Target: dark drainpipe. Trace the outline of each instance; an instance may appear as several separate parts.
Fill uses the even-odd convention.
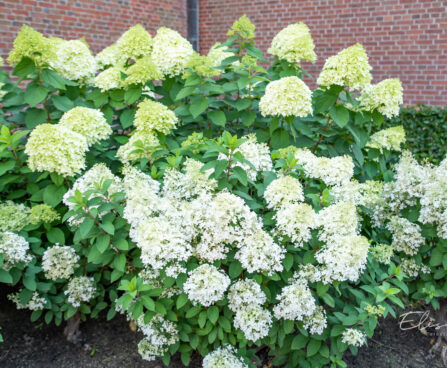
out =
[[[198,52],[199,50],[199,0],[187,0],[187,37],[194,49]]]

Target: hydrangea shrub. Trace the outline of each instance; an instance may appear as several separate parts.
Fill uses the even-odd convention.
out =
[[[122,312],[144,336],[136,348],[146,361],[161,357],[166,365],[177,352],[186,366],[196,352],[204,357],[203,367],[251,367],[261,364],[258,353],[265,350],[272,365],[313,367],[346,366],[342,354],[349,348],[354,353],[372,336],[380,316],[395,315],[404,294],[421,297],[404,279],[425,283],[430,296],[442,295],[430,284],[431,266],[440,267],[438,260],[424,264],[444,243],[434,247],[433,239],[446,237],[445,204],[440,205],[445,167],[420,166],[407,152],[397,158],[406,135],[401,127],[379,130],[384,118],[397,115],[402,101],[402,86],[396,78],[373,84],[367,54],[359,43],[328,58],[317,81],[319,87],[312,92],[303,80],[302,62],[317,60],[308,26],[302,23],[289,26],[276,35],[268,52],[275,58],[269,63],[253,42],[255,27],[245,15],[232,25],[226,42],[214,45],[206,56],[197,54],[187,40],[175,31],[162,27],[153,38],[140,24],[130,29],[116,42],[93,57],[85,41],[48,38],[24,25],[7,60],[14,66],[13,75],[28,83],[22,90],[2,72],[3,118],[0,139],[0,281],[17,287],[9,297],[18,307],[32,310],[32,320],[60,323],[71,318],[87,319],[105,311],[109,319]]]

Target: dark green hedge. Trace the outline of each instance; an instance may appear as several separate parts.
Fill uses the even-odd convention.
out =
[[[441,107],[424,106],[420,106],[403,108],[399,117],[385,121],[384,128],[397,125],[403,125],[405,129],[407,137],[407,148],[410,149],[419,160],[427,160],[437,165],[446,155],[447,147],[447,107],[439,108]]]

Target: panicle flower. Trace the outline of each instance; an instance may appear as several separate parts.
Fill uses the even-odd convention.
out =
[[[185,65],[185,69],[189,70],[191,71],[186,71],[183,75],[184,80],[185,79],[193,74],[197,74],[201,77],[209,78],[220,74],[220,72],[214,68],[211,59],[207,56],[203,56],[196,52],[194,52],[192,56],[189,60]]]
[[[316,225],[320,230],[318,235],[320,240],[328,242],[339,237],[358,234],[358,219],[356,207],[350,202],[340,202],[324,208],[317,213],[316,220]]]
[[[148,99],[146,99],[139,103],[135,115],[134,126],[140,131],[148,132],[157,131],[168,135],[176,126],[178,122],[178,119],[173,111],[161,103]]]
[[[228,46],[221,46],[221,43],[217,42],[210,49],[207,55],[210,61],[212,66],[217,67],[221,66],[222,62],[227,58],[234,56],[234,52],[228,51]]]
[[[247,39],[253,39],[255,36],[254,32],[255,28],[255,26],[250,20],[247,16],[246,14],[242,15],[239,19],[235,21],[230,29],[227,33],[228,36],[238,35],[242,38]]]
[[[40,205],[33,206],[30,211],[30,213],[29,220],[31,224],[46,223],[51,223],[60,219],[60,215],[57,213],[55,209],[50,206],[46,204],[38,204]]]
[[[218,270],[215,266],[207,264],[202,264],[202,265],[193,270],[188,273],[188,278],[184,284],[183,288],[189,299],[194,305],[199,304],[207,307],[222,299],[223,299],[225,292],[230,284],[230,278],[224,273]]]
[[[59,122],[59,125],[71,130],[84,136],[86,139],[89,146],[93,145],[101,140],[106,139],[112,134],[112,129],[105,119],[104,115],[100,110],[78,106],[64,113]]]
[[[147,55],[138,60],[127,69],[125,73],[127,76],[123,83],[124,86],[127,87],[131,85],[144,85],[148,82],[154,80],[158,80],[162,78],[162,76],[160,72],[157,68],[152,59],[151,56]]]
[[[170,346],[178,342],[179,340],[177,327],[174,323],[165,319],[161,314],[157,314],[147,323],[144,322],[144,317],[140,316],[136,322],[137,326],[143,333],[145,337],[138,345],[138,351],[144,360],[151,361],[166,354]]]
[[[120,160],[122,162],[126,164],[139,159],[145,158],[149,158],[157,149],[160,145],[160,143],[156,135],[152,132],[145,132],[147,131],[136,129],[130,137],[129,141],[123,145],[118,148],[116,155]]]
[[[3,256],[3,264],[1,267],[6,270],[8,270],[18,263],[21,262],[27,263],[32,260],[32,256],[28,254],[29,244],[27,240],[23,237],[14,233],[8,231],[6,232],[0,233],[0,252]]]
[[[122,60],[126,61],[129,59],[136,59],[150,54],[152,50],[152,39],[151,35],[147,32],[141,24],[137,24],[126,31],[121,36],[116,43],[116,50]]]
[[[60,125],[45,124],[39,125],[31,132],[25,148],[25,152],[28,156],[27,166],[33,171],[44,171],[55,172],[63,176],[72,176],[79,172],[85,168],[85,153],[88,149],[88,144],[86,138],[82,135]]]
[[[365,110],[371,112],[376,110],[389,118],[399,115],[400,107],[403,103],[403,91],[401,81],[397,78],[392,78],[381,81],[377,84],[369,85],[365,86],[360,97],[360,107]]]
[[[330,188],[330,193],[333,198],[333,203],[344,202],[350,202],[356,205],[361,205],[363,200],[362,193],[360,190],[360,185],[357,180],[352,180],[350,181],[345,181],[341,183]]]
[[[408,258],[402,260],[400,265],[402,272],[408,276],[413,278],[417,277],[422,273],[429,273],[431,272],[430,268],[424,265],[421,265],[417,264],[414,258]]]
[[[293,281],[293,283],[282,288],[281,293],[276,297],[279,303],[274,306],[273,310],[275,318],[298,321],[302,321],[307,316],[312,316],[316,309],[315,299],[314,299],[308,286],[305,280],[300,279]]]
[[[97,68],[96,61],[84,40],[71,40],[69,41],[64,41],[57,44],[56,51],[56,58],[50,63],[56,72],[67,79],[79,82],[80,84],[84,84],[92,82]]]
[[[303,321],[303,326],[310,334],[314,334],[321,335],[324,331],[327,325],[326,313],[322,306],[317,306],[311,316],[304,316]]]
[[[80,277],[75,277],[70,280],[64,293],[64,294],[68,296],[68,301],[72,306],[76,308],[80,306],[82,302],[86,303],[90,301],[94,296],[96,289],[95,283],[93,277],[79,276]]]
[[[243,245],[236,254],[235,257],[249,273],[259,272],[260,273],[264,272],[271,276],[275,272],[281,272],[283,269],[282,261],[285,256],[285,249],[275,243],[272,237],[268,233],[263,230],[261,230],[241,240]]]
[[[273,209],[292,204],[298,202],[304,201],[304,197],[303,190],[301,183],[295,178],[291,176],[283,176],[279,178],[272,181],[267,187],[264,192],[264,197],[267,203],[267,207]]]
[[[14,41],[14,48],[9,54],[8,61],[10,65],[16,65],[25,57],[32,59],[38,68],[43,67],[56,58],[54,44],[47,38],[32,28],[23,23],[22,27]]]
[[[405,131],[403,126],[396,126],[376,132],[371,136],[369,141],[366,146],[380,150],[382,153],[384,149],[391,151],[401,151],[401,144],[405,143]]]
[[[369,243],[368,239],[362,236],[354,235],[338,236],[332,239],[316,253],[315,257],[318,262],[324,266],[320,270],[321,279],[325,283],[329,283],[335,280],[342,281],[357,281],[362,271],[366,268],[367,256],[369,248]]]
[[[371,248],[370,250],[373,258],[379,262],[385,264],[389,264],[394,254],[394,248],[392,245],[384,244],[377,244],[377,245]]]
[[[182,261],[186,261],[192,255],[192,248],[190,244],[190,239],[189,234],[183,232],[181,227],[162,217],[150,217],[144,221],[137,227],[132,240],[136,242],[141,251],[141,260],[144,265],[150,266],[154,269],[158,270],[168,265],[175,264]]]
[[[329,158],[325,157],[317,157],[309,149],[300,149],[295,152],[295,157],[300,165],[303,166],[306,176],[313,178],[318,178],[328,185],[337,185],[351,180],[354,172],[354,164],[352,158],[346,155]]]
[[[157,31],[157,33],[153,40],[153,50],[151,56],[155,64],[164,77],[174,77],[183,73],[187,63],[192,56],[194,52],[192,45],[176,31],[165,27],[160,27]]]
[[[19,231],[30,223],[29,217],[30,213],[30,209],[22,203],[15,203],[10,200],[4,202],[0,202],[0,233],[5,232],[17,232]]]
[[[258,305],[249,305],[251,306],[246,306],[237,310],[233,321],[234,327],[240,329],[244,334],[247,339],[254,342],[268,335],[270,328],[272,324],[272,316],[270,311],[261,307]]]
[[[363,346],[366,342],[366,335],[361,331],[357,329],[352,328],[348,328],[342,332],[342,342],[347,344],[350,345],[357,347]]]
[[[409,221],[408,219],[397,216],[392,216],[386,226],[388,230],[392,233],[393,238],[392,247],[397,251],[401,251],[409,255],[414,255],[418,252],[418,248],[425,244],[425,240],[421,233],[421,229],[420,226]]]
[[[368,180],[363,183],[360,183],[358,188],[361,195],[361,199],[360,204],[371,210],[373,210],[382,203],[382,195],[384,187],[384,183],[379,181]]]
[[[278,80],[270,82],[266,87],[264,96],[261,97],[259,104],[260,111],[263,116],[283,116],[281,117],[293,116],[304,117],[313,113],[312,104],[312,93],[308,86],[300,79],[295,76],[291,76],[287,77],[284,77]]]
[[[27,302],[28,303],[23,304],[20,299],[20,292],[18,292],[14,294],[10,294],[7,296],[8,300],[12,301],[16,306],[18,310],[23,309],[28,309],[32,311],[40,310],[44,309],[47,303],[46,299],[44,297],[40,296],[38,292],[37,291],[33,292],[31,299]]]
[[[239,309],[252,305],[260,305],[264,304],[266,300],[266,296],[262,290],[260,286],[255,280],[251,279],[247,279],[243,280],[239,280],[232,285],[229,289],[228,294],[228,305],[229,309],[235,312]]]
[[[306,203],[291,203],[280,207],[274,216],[276,223],[276,231],[278,236],[288,236],[293,243],[295,247],[300,247],[311,238],[311,229],[315,226],[316,214],[311,206]]]
[[[97,75],[94,80],[94,85],[99,88],[100,88],[102,92],[109,91],[109,90],[121,88],[123,85],[123,81],[121,75],[122,71],[122,67],[109,67]]]
[[[42,269],[44,270],[46,278],[52,280],[56,281],[58,279],[66,279],[70,277],[74,272],[78,264],[80,258],[72,247],[68,246],[60,246],[56,244],[56,245],[46,249],[43,255],[42,260]]]
[[[379,317],[382,317],[386,309],[384,306],[380,305],[373,305],[369,304],[364,308],[368,313],[368,314]]]
[[[244,362],[242,358],[238,357],[234,348],[229,345],[225,345],[224,347],[220,347],[206,355],[203,360],[203,368],[248,368],[248,365]]]
[[[309,30],[308,26],[302,22],[289,25],[278,33],[273,39],[270,47],[267,52],[277,57],[282,60],[285,60],[293,64],[298,64],[304,61],[309,61],[313,63],[316,61],[316,55],[314,51],[315,46]]]
[[[116,66],[120,65],[124,63],[123,56],[119,54],[119,49],[117,43],[115,43],[110,45],[105,48],[95,56],[95,59],[98,69],[102,70],[108,66]]]
[[[362,45],[358,43],[341,51],[336,55],[332,56],[327,59],[321,72],[317,80],[317,85],[330,87],[332,85],[346,86],[352,89],[359,89],[370,84],[372,77],[370,72],[372,69],[368,61],[368,57]]]

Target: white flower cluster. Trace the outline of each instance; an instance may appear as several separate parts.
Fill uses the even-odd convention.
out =
[[[312,207],[306,203],[291,203],[280,207],[275,213],[274,218],[276,221],[276,232],[279,237],[286,236],[294,243],[295,247],[300,247],[311,238],[311,231],[316,225],[316,214]]]
[[[140,329],[145,336],[138,345],[138,352],[144,360],[151,361],[156,359],[157,357],[165,355],[168,351],[169,346],[177,343],[179,339],[176,325],[172,322],[165,319],[162,315],[157,314],[147,323],[144,322],[144,317],[140,316],[136,322],[137,327]]]
[[[324,157],[318,157],[309,150],[307,149],[298,149],[295,153],[295,157],[300,165],[304,168],[305,173],[307,177],[321,179],[326,185],[336,185],[350,180],[353,175],[354,164],[351,157],[346,155],[344,156],[338,156],[330,158]]]
[[[344,330],[342,334],[342,342],[347,344],[350,345],[357,347],[363,346],[366,342],[366,335],[361,331],[357,329],[353,328],[349,328],[345,330]]]
[[[189,299],[195,304],[200,304],[206,307],[211,305],[220,300],[223,299],[225,292],[230,284],[230,278],[225,274],[217,269],[215,266],[207,264],[202,264],[202,265],[193,270],[188,273],[188,278],[184,284],[183,288]]]
[[[264,197],[267,203],[268,208],[274,209],[286,205],[304,201],[303,188],[299,180],[291,176],[283,176],[279,178],[272,181],[268,186],[264,192]]]
[[[30,300],[24,304],[21,302],[20,297],[20,292],[18,292],[14,294],[10,294],[7,296],[8,300],[12,301],[16,306],[18,310],[23,309],[28,309],[32,311],[43,310],[45,307],[47,303],[46,299],[44,297],[40,296],[38,292],[36,291],[37,292],[33,292],[33,294]]]
[[[177,32],[171,29],[164,27],[160,27],[157,31],[156,35],[153,39],[153,48],[151,56],[154,62],[157,67],[165,77],[174,77],[183,74],[185,67],[189,60],[193,55],[194,51],[191,44]]]
[[[211,62],[211,64],[215,67],[220,67],[222,63],[222,61],[226,59],[227,58],[234,56],[234,52],[228,51],[228,47],[220,45],[222,44],[218,42],[217,41],[210,49],[207,56]]]
[[[314,334],[321,335],[324,331],[327,326],[327,322],[326,313],[322,306],[317,306],[311,316],[304,316],[303,321],[303,326],[309,333]]]
[[[276,298],[280,302],[273,307],[274,316],[278,319],[284,319],[288,320],[301,321],[306,317],[312,316],[316,309],[316,304],[307,283],[304,279],[297,279],[292,283],[284,287]]]
[[[403,92],[400,80],[396,78],[384,80],[377,84],[365,86],[360,97],[360,107],[366,111],[372,111],[376,110],[389,118],[399,115],[400,107],[403,103]]]
[[[62,40],[56,43],[56,59],[51,64],[55,71],[64,77],[73,81],[77,81],[82,84],[91,83],[97,68],[96,61],[88,46],[84,40],[74,40],[66,41]]]
[[[397,126],[382,130],[375,133],[371,136],[369,141],[366,146],[369,147],[379,149],[382,153],[384,149],[391,151],[401,151],[401,146],[405,141],[405,131],[403,126]]]
[[[82,276],[78,276],[80,277],[75,277],[70,280],[64,293],[68,296],[68,302],[74,307],[79,307],[83,302],[86,303],[90,301],[94,296],[96,289],[94,280],[92,277]]]
[[[42,259],[42,269],[44,270],[46,278],[51,279],[49,280],[65,279],[69,278],[74,272],[78,262],[80,258],[72,247],[68,246],[62,246],[56,245],[45,250]]]
[[[225,345],[224,347],[220,347],[205,356],[203,360],[203,368],[248,368],[248,365],[244,362],[242,358],[238,357],[234,348],[229,345]]]
[[[422,235],[420,226],[416,224],[409,221],[408,219],[396,216],[392,216],[386,226],[388,230],[392,233],[393,238],[392,247],[397,251],[401,251],[409,255],[414,255],[418,252],[418,248],[424,244],[425,240]]]
[[[294,75],[289,77],[284,77],[278,80],[270,82],[265,89],[265,93],[262,97],[259,103],[259,106],[262,116],[279,116],[283,117],[292,116],[304,117],[313,113],[312,104],[312,93],[308,86],[300,79]]]
[[[250,278],[246,280],[240,280],[231,286],[228,293],[229,307],[232,311],[236,313],[234,319],[234,327],[242,330],[245,336],[248,340],[255,341],[268,335],[268,333],[272,323],[272,317],[270,312],[260,306],[265,303],[266,297],[259,284]]]
[[[250,134],[241,138],[246,140],[239,147],[234,150],[233,155],[239,152],[246,160],[250,162],[252,166],[246,163],[241,163],[241,162],[232,160],[232,167],[240,167],[246,171],[248,177],[255,182],[258,172],[271,171],[273,166],[270,153],[270,150],[267,144],[257,142],[256,134]],[[228,156],[223,153],[219,153],[218,160],[228,159]]]
[[[17,232],[29,224],[30,210],[28,207],[21,203],[16,203],[10,200],[6,200],[8,201],[0,202],[0,233],[5,232]]]
[[[20,262],[28,263],[32,260],[32,256],[28,252],[29,248],[29,244],[27,240],[23,237],[14,233],[8,231],[6,232],[0,233],[0,252],[3,256],[3,262],[2,269],[8,270],[16,264]]]

